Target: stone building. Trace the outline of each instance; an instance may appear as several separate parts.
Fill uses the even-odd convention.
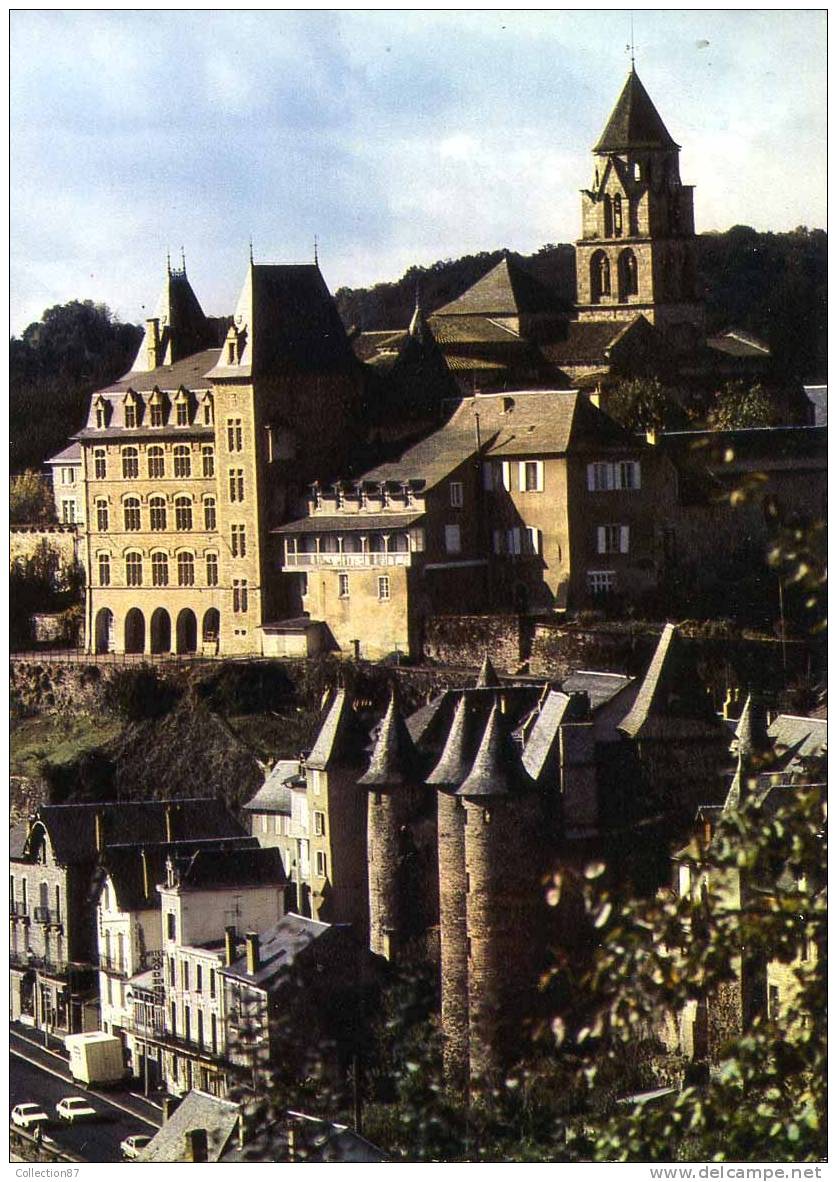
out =
[[[156,317],[150,318],[133,367],[125,377],[93,395],[86,425],[75,438],[81,448],[87,571],[87,633],[92,651],[260,653],[261,627],[283,613],[269,555],[268,526],[282,518],[286,500],[315,475],[332,470],[351,436],[360,385],[359,368],[317,265],[250,265],[236,310],[221,341],[217,324],[206,319],[184,271],[169,268]]]
[[[192,840],[240,835],[241,829],[220,801],[182,799],[174,801],[116,802],[40,806],[29,821],[20,847],[12,848],[10,860],[10,897],[11,1017],[59,1032],[72,1033],[99,1026],[96,902],[92,891],[99,861],[108,851],[177,840],[189,835]]]
[[[81,446],[74,442],[46,461],[50,473],[57,520],[62,524],[83,527],[85,523],[85,503],[83,491]]]

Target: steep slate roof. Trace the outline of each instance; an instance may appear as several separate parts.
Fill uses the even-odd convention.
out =
[[[495,687],[500,685],[500,680],[492,663],[488,654],[486,652],[475,684],[475,688],[482,688]]]
[[[403,717],[397,705],[395,692],[393,691],[384,717],[378,730],[368,768],[358,783],[368,787],[393,787],[414,782],[419,757]]]
[[[458,297],[434,312],[430,322],[435,332],[435,317],[466,315],[493,316],[515,316],[545,312],[560,312],[554,293],[523,269],[517,262],[505,256],[485,275]]]
[[[777,757],[784,762],[784,772],[793,774],[804,771],[804,762],[813,757],[824,755],[827,749],[827,721],[823,719],[786,715],[778,715],[768,727],[768,735],[773,744]]]
[[[208,321],[188,280],[185,270],[169,270],[154,315],[159,321],[159,341],[163,357],[170,365],[217,344],[217,329]],[[131,370],[132,376],[146,371],[149,346],[149,331],[147,326]]]
[[[287,781],[298,776],[300,771],[299,760],[279,760],[274,767],[259,790],[243,807],[247,811],[277,813],[291,815],[292,790],[288,785]]]
[[[240,1109],[238,1105],[197,1090],[193,1088],[184,1098],[166,1122],[139,1156],[138,1162],[187,1162],[186,1136],[189,1131],[199,1129],[207,1130],[208,1162],[217,1162],[237,1129]]]
[[[178,857],[179,879],[182,889],[202,889],[214,887],[228,887],[270,885],[281,886],[287,881],[279,849],[272,847],[256,847],[243,851],[239,849],[223,850],[203,848],[182,859]]]
[[[492,709],[475,758],[469,773],[457,791],[457,795],[467,798],[488,799],[516,794],[525,782],[526,776],[521,767],[519,754],[505,731],[497,702]]]
[[[561,680],[561,688],[564,693],[585,692],[589,695],[591,709],[595,710],[609,701],[634,681],[626,675],[608,672],[586,671],[578,670]]]
[[[599,450],[610,445],[633,450],[645,444],[629,434],[591,403],[587,397],[575,391],[510,391],[495,395],[482,395],[465,399],[456,417],[473,422],[474,413],[479,414],[483,441],[494,437],[487,448],[487,456],[558,455],[592,446]]]
[[[151,392],[157,387],[164,391],[176,391],[182,386],[191,390],[207,390],[211,386],[207,374],[218,358],[220,351],[217,347],[206,349],[171,364],[163,365],[151,371],[132,372],[98,392],[105,395],[115,393],[124,393],[131,389],[144,393]],[[122,421],[116,422],[119,411],[120,403],[114,403],[114,413],[111,422],[115,425],[124,425]],[[153,433],[158,434],[164,429],[155,428]],[[180,428],[178,433],[182,435],[186,429]]]
[[[535,722],[531,730],[523,752],[522,761],[524,769],[534,781],[539,780],[548,767],[552,767],[558,754],[559,740],[559,729],[567,713],[571,700],[568,694],[554,690],[549,692],[539,711]]]
[[[677,149],[677,145],[670,135],[633,66],[606,126],[593,151],[597,153],[617,152],[629,149]]]
[[[337,932],[348,933],[348,925],[332,925],[290,913],[259,935],[259,969],[254,975],[248,972],[246,955],[237,959],[229,966],[218,970],[222,975],[262,988],[268,988],[295,963],[296,959],[318,940]]]
[[[96,858],[95,818],[98,814],[102,819],[105,846],[166,842],[166,809],[170,810],[172,835],[176,840],[247,836],[238,821],[233,818],[222,801],[212,798],[183,798],[169,801],[115,801],[100,803],[76,803],[60,805],[42,805],[37,809],[36,820],[42,821],[47,831],[57,861],[67,866]]]
[[[457,410],[444,425],[427,437],[410,447],[397,459],[375,467],[360,478],[364,482],[387,482],[420,481],[425,488],[432,488],[477,451],[473,417],[461,416]]]
[[[444,787],[459,787],[467,777],[473,762],[473,744],[471,739],[466,695],[462,694],[458,700],[452,723],[439,761],[425,780],[426,784]]]
[[[21,859],[23,856],[29,831],[29,822],[23,821],[10,826],[9,839],[9,855],[11,859]]]
[[[345,690],[340,688],[334,694],[320,727],[313,747],[306,759],[306,766],[315,770],[327,770],[333,763],[356,765],[361,761],[368,742],[368,736],[352,708]]]
[[[209,839],[204,843],[194,840],[187,840],[177,843],[134,844],[106,849],[94,878],[92,893],[94,899],[98,894],[98,889],[107,875],[113,884],[119,909],[125,912],[147,909],[159,910],[159,894],[156,887],[165,881],[167,857],[191,857],[200,849],[217,849],[220,844],[225,850],[233,849],[242,856],[240,852],[260,849],[256,837],[235,837],[237,838]],[[147,876],[143,867],[143,854],[147,868]],[[146,892],[146,876],[148,885]]]
[[[243,334],[243,347],[238,364],[228,365],[222,353],[210,375],[214,378],[238,378],[298,370],[317,371],[340,369],[355,365],[356,359],[336,306],[317,264],[251,264],[237,305],[234,322]]]
[[[525,344],[516,331],[484,316],[468,315],[447,318],[436,316],[432,317],[430,323],[436,341],[441,345],[468,343],[484,344],[489,343],[499,343],[505,346],[511,343]]]
[[[709,730],[722,732],[722,724],[714,713],[708,698],[703,692],[692,663],[686,653],[683,638],[671,623],[665,626],[650,664],[633,705],[617,729],[635,739],[676,739],[706,735]]]
[[[643,315],[637,315],[627,323],[615,321],[570,321],[567,325],[566,336],[562,339],[541,343],[539,347],[541,354],[553,365],[560,367],[571,365],[591,365],[608,366],[611,359],[611,350],[633,333],[641,332],[645,337],[658,335]]]

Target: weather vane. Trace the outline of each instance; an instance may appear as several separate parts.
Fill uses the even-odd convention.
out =
[[[634,68],[635,62],[634,28],[633,15],[631,12],[630,17],[630,41],[628,45],[626,45],[626,52],[630,52],[631,64],[632,69]]]

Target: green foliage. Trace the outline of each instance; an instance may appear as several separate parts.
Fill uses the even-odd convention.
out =
[[[57,520],[51,484],[44,475],[31,469],[26,470],[10,478],[10,498],[9,507],[11,524],[42,524],[53,523]]]
[[[81,603],[85,584],[84,569],[77,560],[62,568],[60,553],[43,537],[29,558],[18,557],[11,565],[9,590],[10,616],[10,640],[13,648],[26,648],[31,642],[31,617],[34,613],[65,612]],[[69,638],[71,621],[68,617],[65,635]]]
[[[115,670],[103,688],[103,705],[108,712],[127,721],[137,722],[160,717],[169,712],[181,694],[178,687],[170,680],[161,675],[155,666],[143,665]]]
[[[769,426],[774,424],[776,419],[776,411],[770,398],[758,383],[749,386],[741,380],[727,382],[716,396],[709,415],[710,423],[715,430],[730,430]]]
[[[39,322],[30,324],[19,338],[12,338],[10,344],[10,466],[13,471],[42,464],[45,459],[66,445],[67,435],[82,426],[89,396],[93,390],[113,381],[128,370],[141,340],[141,328],[119,323],[106,306],[88,301],[74,301],[47,309]]]
[[[605,407],[608,414],[627,429],[634,432],[656,429],[672,429],[681,425],[685,416],[676,405],[671,395],[656,378],[637,378],[623,380],[607,393]]]

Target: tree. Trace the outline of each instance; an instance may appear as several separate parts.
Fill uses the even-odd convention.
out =
[[[741,380],[727,382],[717,395],[709,414],[710,425],[716,430],[729,430],[770,426],[774,424],[776,416],[772,402],[759,383],[748,386]]]
[[[15,524],[42,524],[53,523],[57,520],[54,499],[51,484],[44,475],[28,468],[21,473],[12,477],[10,483],[10,523]]]
[[[677,416],[672,397],[657,378],[637,378],[623,380],[607,393],[606,404],[607,413],[627,429],[634,432],[673,427]]]

